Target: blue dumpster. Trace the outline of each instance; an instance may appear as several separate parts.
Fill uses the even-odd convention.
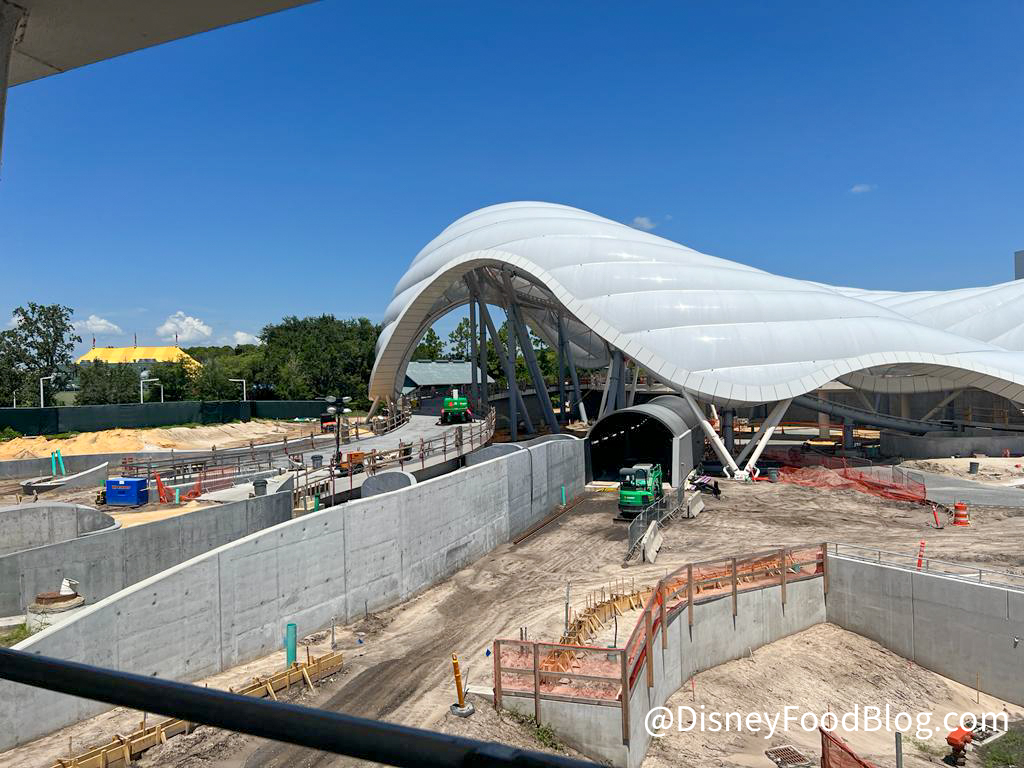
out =
[[[113,477],[106,480],[106,505],[123,506],[137,506],[148,503],[148,486],[146,478]]]

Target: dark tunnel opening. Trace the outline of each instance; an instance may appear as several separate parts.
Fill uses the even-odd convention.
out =
[[[619,469],[641,463],[656,463],[661,465],[665,481],[672,482],[672,432],[657,419],[642,413],[625,411],[611,414],[596,425],[590,434],[592,471],[594,480],[619,481]]]

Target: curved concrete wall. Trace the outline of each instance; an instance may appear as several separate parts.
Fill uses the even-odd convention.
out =
[[[417,478],[412,473],[398,470],[393,470],[374,475],[365,479],[360,489],[360,498],[367,498],[411,486],[417,484]]]
[[[80,581],[78,590],[91,604],[165,569],[222,545],[289,519],[292,513],[291,492],[285,492],[210,507],[174,517],[141,525],[106,530],[87,537],[80,537],[0,556],[0,617],[21,613],[39,592],[56,590],[65,576]]]
[[[67,622],[51,628],[21,643],[17,649],[170,679],[195,680],[279,649],[284,624],[295,621],[303,634],[328,625],[334,615],[350,620],[394,605],[431,586],[479,558],[549,513],[565,485],[568,499],[581,493],[584,485],[582,440],[550,442],[406,488],[326,509],[281,524],[196,557],[103,600]],[[0,683],[0,721],[11,726],[0,730],[0,751],[109,708],[103,704],[10,683]]]
[[[60,542],[119,526],[111,516],[87,506],[53,502],[37,502],[0,508],[0,555]]]

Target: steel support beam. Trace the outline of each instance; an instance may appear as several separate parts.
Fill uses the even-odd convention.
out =
[[[688,391],[682,389],[682,395],[687,402],[713,448],[729,474],[734,475],[740,471],[736,463],[725,447],[716,431],[714,430],[696,401]]]
[[[538,361],[526,326],[516,299],[510,276],[505,272],[505,285],[508,292],[509,308],[508,316],[523,351],[523,356],[534,385],[536,396],[544,418],[553,434],[557,434],[560,429]]]
[[[634,405],[636,393],[637,391],[641,368],[634,360],[634,375],[629,393],[627,407],[631,407]]]
[[[566,398],[565,377],[565,343],[564,330],[561,315],[557,316],[557,355],[558,377],[558,386],[560,405],[560,419],[563,423],[567,421],[568,417],[568,410]]]
[[[480,302],[480,314],[493,341],[495,350],[502,368],[505,372],[509,388],[509,399],[510,433],[514,441],[518,436],[518,410],[521,409],[523,419],[527,432],[531,434],[535,431],[516,381],[514,359],[511,364],[493,322],[485,302]],[[514,349],[514,334],[509,337],[510,348]],[[475,280],[468,274],[467,278],[476,289]]]
[[[598,420],[604,417],[609,396],[610,387],[613,375],[613,371],[615,364],[614,357],[610,355],[610,360],[606,374],[606,378],[602,393],[602,396],[598,411]]]
[[[734,430],[734,422],[735,410],[731,409],[725,409],[721,412],[722,420],[721,424],[722,428],[723,441],[727,451],[731,454],[735,451]]]
[[[921,420],[926,421],[933,417],[946,406],[954,400],[966,390],[963,389],[959,389],[954,391],[945,397],[923,416]]]
[[[476,362],[478,357],[477,334],[476,301],[475,292],[471,291],[469,305],[470,345],[470,350],[469,359],[471,375],[470,387],[471,391],[471,399],[475,409],[479,410],[480,396],[480,390],[478,380],[478,372]]]
[[[564,343],[565,357],[574,393],[578,407],[580,420],[585,424],[589,422],[580,385],[578,379],[578,375],[570,342],[564,328],[564,319],[560,314],[558,317],[559,331]]]
[[[775,430],[793,401],[792,397],[777,403],[759,429],[757,433],[740,454],[739,462],[743,461],[748,451],[752,451],[750,458],[745,467],[746,472],[753,472],[764,449],[768,444]]]
[[[483,406],[489,406],[489,397],[490,393],[488,381],[488,376],[489,358],[487,346],[487,334],[485,325],[482,319],[483,311],[485,304],[480,295],[477,291],[478,306],[480,311],[479,332],[479,377],[481,392],[481,402]]]

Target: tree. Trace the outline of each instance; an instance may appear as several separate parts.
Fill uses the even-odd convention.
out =
[[[81,338],[75,331],[71,319],[73,312],[71,308],[59,304],[41,305],[30,301],[27,306],[16,308],[13,313],[14,324],[14,337],[21,350],[26,375],[33,378],[51,375],[55,377],[49,383],[51,390],[58,391],[68,385],[72,368],[72,354],[75,344],[81,342]]]
[[[240,399],[240,391],[237,384],[230,382],[219,360],[214,359],[207,362],[199,371],[192,381],[191,392],[194,399],[199,400],[229,400]]]
[[[309,388],[302,371],[302,365],[297,355],[292,354],[277,372],[274,388],[280,398],[286,400],[301,400],[311,398]]]
[[[24,372],[23,357],[13,330],[0,331],[0,405],[5,407],[13,404],[14,397],[21,387],[24,380]]]
[[[164,399],[168,401],[181,401],[189,398],[193,379],[200,374],[198,369],[192,375],[183,362],[163,362],[153,363],[148,366],[149,378],[159,378],[159,384],[163,386]],[[159,386],[152,390],[150,396],[159,396]]]
[[[108,364],[100,361],[78,366],[79,389],[76,396],[77,405],[92,405],[135,402],[138,396],[139,379],[133,366],[120,364]]]
[[[459,360],[468,360],[471,354],[472,346],[472,330],[468,318],[463,318],[455,328],[449,335],[448,340],[449,347],[448,354],[448,359]]]
[[[429,328],[426,332],[424,336],[414,351],[412,359],[417,360],[437,360],[442,358],[443,354],[443,344],[433,328]]]
[[[259,365],[254,375],[266,394],[279,398],[286,395],[319,398],[327,395],[352,397],[353,407],[364,408],[369,404],[367,388],[375,357],[375,347],[381,328],[365,318],[339,320],[330,314],[307,318],[287,317],[280,323],[266,326],[261,333],[262,344],[255,354],[259,355]]]

